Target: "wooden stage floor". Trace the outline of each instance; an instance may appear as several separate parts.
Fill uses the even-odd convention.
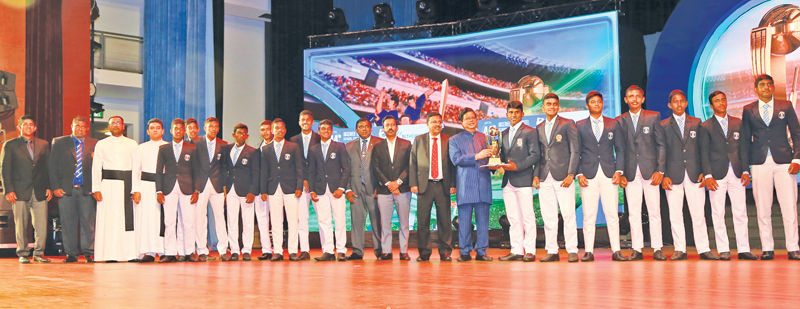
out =
[[[52,263],[21,265],[13,258],[0,258],[0,271],[3,277],[0,289],[0,307],[143,308],[177,307],[364,308],[454,308],[557,307],[633,307],[648,308],[685,307],[798,307],[800,303],[798,284],[800,261],[787,261],[786,251],[777,251],[775,261],[738,261],[735,256],[732,261],[700,261],[693,251],[688,261],[666,262],[652,261],[652,251],[646,251],[645,262],[612,262],[610,249],[597,249],[594,263],[568,263],[562,249],[562,262],[550,263],[537,262],[546,252],[538,250],[536,263],[496,261],[508,250],[490,249],[488,254],[496,259],[491,262],[439,262],[435,251],[431,262],[415,263],[417,252],[411,251],[412,262],[399,261],[396,248],[393,261],[376,261],[369,250],[365,261],[329,262],[270,262],[254,261],[157,264],[111,263],[85,264],[82,259],[77,264],[63,264],[60,258],[52,258]],[[320,250],[311,250],[312,257],[321,255]],[[673,248],[663,250],[670,257]]]

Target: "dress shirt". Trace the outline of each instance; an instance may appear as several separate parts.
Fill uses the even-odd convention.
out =
[[[441,148],[442,138],[441,140],[442,135],[440,134],[436,136],[431,136],[429,133],[429,161],[433,157],[433,153],[436,152],[438,160],[438,177],[433,179],[432,175],[433,169],[429,170],[429,179],[435,180],[439,180],[443,179],[442,160],[442,155]],[[433,138],[437,138],[437,149],[433,149]],[[433,164],[429,164],[430,167]]]

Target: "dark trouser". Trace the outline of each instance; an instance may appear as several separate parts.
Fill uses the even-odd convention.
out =
[[[373,246],[377,256],[377,252],[381,251],[381,242],[380,244],[381,229],[379,212],[377,206],[377,199],[373,198],[373,192],[367,192],[364,185],[361,184],[352,189],[357,196],[354,203],[350,205],[351,209],[351,223],[352,227],[351,238],[353,254],[364,256],[364,234],[367,214],[369,214],[370,221],[372,228],[371,230],[373,238]]]
[[[418,238],[417,242],[420,257],[430,257],[432,251],[429,246],[431,213],[432,208],[434,201],[436,206],[437,227],[439,232],[438,242],[438,252],[440,255],[452,253],[452,249],[450,245],[451,241],[452,228],[451,227],[450,195],[449,188],[444,188],[443,182],[437,182],[429,181],[425,192],[417,195],[417,214],[418,230],[417,234]]]
[[[47,221],[48,213],[46,200],[40,201],[36,199],[34,190],[29,201],[23,201],[18,199],[12,206],[14,216],[16,243],[17,241],[17,248],[16,252],[19,257],[25,257],[29,256],[29,252],[26,232],[28,231],[29,222],[32,222],[34,230],[34,256],[40,256],[44,254],[47,235]]]
[[[90,195],[84,195],[75,191],[80,191],[76,188],[72,195],[65,195],[58,200],[61,223],[62,239],[64,250],[69,256],[88,255],[93,255],[94,251],[95,224],[96,222],[96,200]],[[79,237],[78,230],[80,230],[80,240]]]
[[[476,203],[466,203],[458,205],[459,225],[459,244],[462,248],[459,255],[470,255],[470,252],[474,249],[478,255],[486,255],[486,251],[488,247],[488,230],[491,204],[482,202]],[[474,211],[477,234],[477,241],[473,244],[471,220],[473,216]]]

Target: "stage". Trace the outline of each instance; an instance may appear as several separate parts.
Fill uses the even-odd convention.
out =
[[[657,262],[652,260],[652,251],[645,250],[645,262],[612,262],[610,249],[595,249],[596,261],[591,263],[568,263],[562,249],[561,262],[549,263],[538,262],[546,253],[542,249],[537,253],[537,263],[501,262],[496,259],[508,250],[489,249],[493,262],[455,262],[440,262],[434,249],[432,262],[414,262],[418,252],[411,251],[411,262],[397,260],[399,251],[395,249],[393,261],[376,261],[370,250],[366,260],[341,262],[272,262],[255,260],[256,250],[253,261],[156,264],[112,263],[85,264],[82,258],[78,264],[63,264],[60,257],[51,257],[52,263],[22,265],[14,258],[0,258],[0,270],[4,275],[0,307],[102,307],[106,308],[183,307],[366,308],[424,308],[455,307],[459,308],[554,307],[639,307],[649,308],[684,307],[793,307],[800,304],[800,296],[795,285],[800,269],[800,262],[787,260],[786,251],[776,251],[775,261],[738,261],[734,252],[732,261],[701,261],[691,247],[689,261]],[[321,250],[311,250],[312,257],[321,256]],[[672,247],[666,247],[664,253],[671,257]],[[627,256],[631,250],[622,250]]]

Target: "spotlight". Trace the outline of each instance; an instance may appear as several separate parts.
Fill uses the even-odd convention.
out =
[[[478,4],[479,12],[477,17],[484,17],[496,15],[499,10],[498,0],[478,0]]]
[[[328,27],[327,32],[332,34],[337,33],[347,32],[349,29],[349,24],[347,24],[344,12],[341,8],[335,8],[329,12],[328,19]]]
[[[390,6],[386,3],[381,3],[373,6],[373,12],[375,23],[372,29],[377,29],[390,28],[394,26],[395,22]]]
[[[438,17],[435,3],[430,0],[421,0],[416,2],[416,10],[418,18],[417,25],[431,24],[436,23]]]

